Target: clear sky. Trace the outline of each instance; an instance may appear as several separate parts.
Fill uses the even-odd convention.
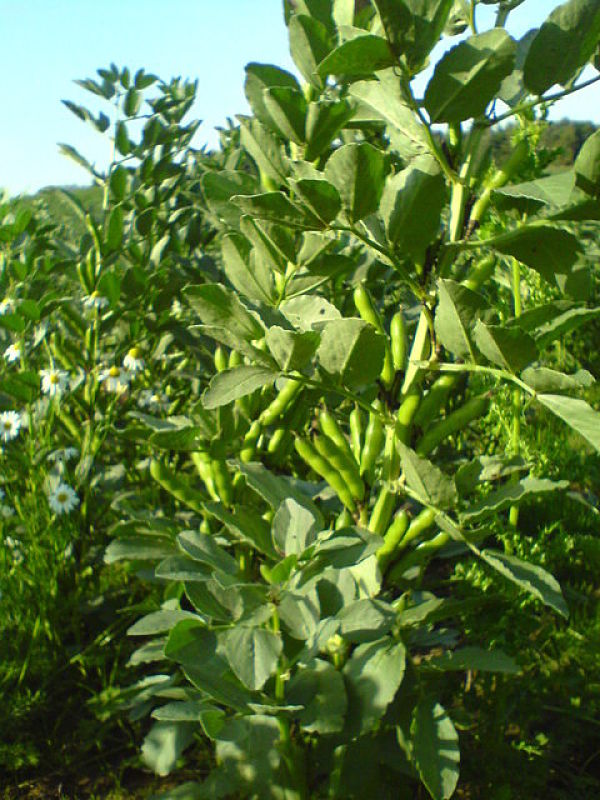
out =
[[[243,92],[244,65],[251,61],[271,63],[293,70],[283,18],[281,0],[0,0],[0,186],[13,193],[34,191],[47,184],[87,184],[86,172],[58,152],[57,142],[70,143],[99,166],[107,160],[108,140],[72,115],[60,102],[62,98],[88,105],[94,99],[72,82],[77,78],[94,77],[97,67],[107,67],[111,61],[135,71],[141,67],[166,79],[176,76],[199,80],[198,99],[192,114],[203,121],[197,143],[216,141],[214,127],[223,124],[228,116],[248,112]],[[600,121],[600,90],[595,87],[562,102],[554,116]],[[512,14],[511,34],[520,36],[531,27],[538,25],[560,0],[528,0]],[[493,9],[482,5],[478,12],[481,27],[485,27]]]

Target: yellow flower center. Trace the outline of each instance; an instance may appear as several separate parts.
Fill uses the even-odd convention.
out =
[[[57,373],[51,373],[49,377],[50,383],[53,384],[58,384],[59,382],[59,377]]]
[[[60,492],[57,497],[58,501],[61,503],[62,503],[66,502],[67,498],[67,494],[64,492]]]
[[[139,348],[135,347],[132,347],[128,352],[128,356],[133,359],[137,359],[141,356],[141,352]]]
[[[116,378],[120,376],[120,370],[118,367],[114,366],[109,369],[109,376],[113,378]]]
[[[12,426],[10,422],[9,421],[5,421],[3,424],[3,429],[6,431],[10,431]]]

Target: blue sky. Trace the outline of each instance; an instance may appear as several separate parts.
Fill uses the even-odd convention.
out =
[[[176,75],[199,80],[198,99],[192,114],[203,121],[197,141],[215,143],[214,127],[223,124],[227,117],[248,111],[243,93],[244,65],[251,61],[271,63],[293,70],[283,18],[281,0],[0,0],[0,94],[3,118],[0,127],[0,186],[13,193],[33,191],[48,184],[86,184],[86,173],[58,152],[57,142],[68,142],[100,166],[108,157],[108,140],[74,117],[59,101],[66,99],[86,104],[93,98],[73,83],[74,78],[94,77],[97,68],[114,63],[135,70],[142,67],[166,80]],[[561,103],[553,116],[600,120],[600,89],[595,87]],[[528,0],[512,14],[511,34],[518,36],[542,21],[559,0]],[[479,7],[480,26],[485,27],[491,15],[490,7]]]

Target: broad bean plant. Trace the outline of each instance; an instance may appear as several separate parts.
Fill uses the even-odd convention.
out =
[[[193,124],[183,125],[194,91],[175,82],[142,105],[147,74],[107,69],[84,87],[119,106],[116,120],[73,106],[74,112],[113,135],[116,155],[108,176],[93,175],[106,189],[104,222],[90,225],[78,269],[86,298],[105,297],[111,305],[75,318],[92,359],[79,388],[90,434],[79,446],[94,450],[96,424],[114,438],[105,458],[128,466],[110,497],[112,526],[105,562],[128,562],[132,571],[163,590],[163,601],[127,631],[141,640],[130,661],[143,675],[118,698],[135,718],[152,717],[142,756],[160,774],[168,774],[193,742],[210,750],[212,771],[164,797],[201,798],[413,798],[419,782],[434,800],[450,799],[459,783],[460,741],[449,704],[448,672],[518,674],[520,655],[467,639],[468,623],[481,609],[455,595],[457,561],[474,560],[537,601],[522,613],[569,615],[558,581],[541,566],[517,558],[502,531],[518,532],[520,507],[562,492],[579,504],[590,503],[568,480],[538,475],[521,450],[522,428],[556,416],[584,452],[600,451],[600,415],[593,407],[591,373],[557,371],[553,357],[555,342],[600,314],[591,303],[595,273],[584,254],[600,214],[600,132],[587,139],[572,169],[547,173],[536,147],[543,109],[599,78],[594,66],[600,35],[600,1],[568,0],[518,42],[505,29],[520,1],[406,0],[300,0],[283,4],[296,75],[269,64],[248,64],[244,89],[251,111],[222,131],[219,152],[192,149]],[[506,120],[513,120],[513,151],[501,165],[489,160],[489,131]],[[506,453],[494,445],[489,419],[500,406],[510,426]],[[114,399],[98,424],[98,382],[113,378]],[[99,326],[117,358],[96,371]],[[524,290],[530,275],[546,287],[542,303]],[[84,480],[84,494],[109,496]],[[142,391],[150,392],[146,408],[135,407]],[[477,26],[493,12],[490,28]]]

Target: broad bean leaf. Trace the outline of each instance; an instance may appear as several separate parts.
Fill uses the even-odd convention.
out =
[[[220,171],[210,171],[204,174],[201,179],[201,187],[207,207],[216,217],[231,227],[238,228],[241,211],[229,201],[233,195],[252,194],[257,191],[257,184],[253,176],[240,171],[224,170]]]
[[[571,376],[558,371],[544,367],[538,368],[529,367],[523,371],[520,378],[524,381],[537,392],[542,393],[566,393],[580,390],[583,388],[588,388],[594,384],[595,380],[592,374],[586,370],[579,370]]]
[[[251,797],[255,795],[266,798],[273,797],[271,789],[280,782],[276,778],[276,773],[280,765],[281,757],[277,746],[280,736],[280,729],[277,719],[268,715],[255,714],[248,716],[228,719],[219,732],[216,743],[216,756],[220,771],[226,778],[229,783],[223,797],[242,796]],[[231,782],[232,775],[234,777],[237,791],[232,791]],[[204,796],[212,799],[216,795],[212,793]]]
[[[286,689],[286,701],[300,705],[305,707],[298,717],[300,727],[308,733],[329,734],[336,733],[342,730],[347,708],[347,697],[342,674],[327,661],[318,658],[302,666],[290,681]]]
[[[248,341],[261,338],[264,334],[264,329],[257,319],[249,312],[232,291],[219,284],[206,284],[198,286],[190,286],[184,291],[184,295],[189,304],[198,315],[202,323],[208,326],[227,329],[232,334]]]
[[[554,207],[560,207],[568,204],[575,189],[575,172],[570,169],[533,180],[497,188],[493,194],[494,202],[497,207],[503,210],[511,208],[515,208],[523,213],[534,214],[545,206]]]
[[[271,675],[275,672],[283,646],[280,635],[264,628],[254,627],[248,627],[240,624],[235,627],[219,634],[219,642],[234,673],[247,688],[253,691],[260,690]]]
[[[592,56],[597,46],[600,35],[600,2],[596,0],[569,0],[553,10],[531,43],[524,66],[524,80],[528,90],[540,96],[555,84],[566,85]]]
[[[551,394],[537,394],[537,400],[549,410],[564,421],[570,427],[582,436],[596,451],[600,453],[600,413],[592,408],[587,402],[581,399]]]
[[[146,736],[142,745],[141,752],[144,763],[152,769],[157,775],[166,776],[174,769],[183,751],[193,742],[195,725],[188,722],[157,721],[152,727]]]
[[[241,136],[241,144],[255,162],[258,167],[265,175],[278,184],[284,184],[289,171],[289,167],[282,151],[282,147],[278,139],[260,123],[257,119],[239,116]]]
[[[159,720],[173,722],[192,722],[199,721],[201,713],[215,708],[207,700],[186,700],[184,701],[176,701],[168,703],[155,709],[152,713],[153,718]]]
[[[403,59],[413,73],[419,70],[438,41],[444,29],[455,0],[374,0],[384,27],[388,39],[395,54]]]
[[[385,344],[383,336],[369,324],[360,319],[346,318],[330,322],[324,327],[317,353],[317,359],[321,367],[338,381],[347,386],[354,387],[369,384],[379,376],[383,363]]]
[[[425,698],[419,702],[413,712],[411,728],[413,758],[421,778],[433,800],[448,800],[453,795],[458,781],[460,756],[459,751],[458,735],[450,718],[441,704],[430,698]]]
[[[121,560],[155,560],[162,559],[177,552],[174,542],[170,538],[151,534],[145,535],[138,534],[134,537],[117,538],[110,543],[104,552],[104,560],[106,564],[111,564]]]
[[[278,606],[278,611],[281,622],[288,634],[293,638],[304,642],[315,634],[319,622],[320,614],[318,599],[316,592],[311,596],[304,594],[298,594],[287,591],[283,595]]]
[[[290,181],[291,186],[301,201],[307,208],[310,214],[325,223],[331,222],[338,214],[341,208],[341,199],[338,190],[330,183],[324,180],[316,179],[301,179],[297,181]]]
[[[597,131],[587,138],[580,150],[575,161],[574,168],[576,182],[585,192],[596,197],[600,192],[600,131]]]
[[[403,643],[386,636],[378,640],[358,645],[345,665],[343,671],[348,697],[347,730],[354,736],[371,731],[383,715],[396,694],[404,677],[406,661],[406,651]]]
[[[330,34],[325,25],[310,16],[303,14],[296,14],[291,17],[288,27],[290,48],[291,55],[300,72],[307,81],[318,90],[324,89],[324,80],[318,70],[318,66],[326,57],[333,48],[333,43]]]
[[[289,72],[273,65],[252,62],[245,67],[246,75],[244,90],[246,97],[255,115],[264,125],[270,126],[274,123],[265,105],[264,94],[265,89],[276,87],[284,87],[299,91],[300,87],[296,78]]]
[[[309,364],[319,345],[320,339],[319,333],[315,331],[307,331],[303,332],[286,330],[278,326],[269,328],[265,337],[269,350],[283,371],[296,370],[301,370]]]
[[[161,579],[177,581],[198,582],[204,582],[212,577],[212,570],[208,565],[200,563],[181,555],[171,555],[159,563],[155,570],[155,576]]]
[[[492,514],[498,513],[524,500],[537,497],[549,493],[565,490],[569,486],[568,481],[555,481],[530,477],[526,477],[515,483],[508,483],[495,490],[482,499],[470,505],[468,509],[461,515],[462,519],[469,522],[474,522]]]
[[[472,646],[468,646],[451,651],[447,651],[441,655],[428,659],[427,666],[444,671],[464,671],[473,670],[511,674],[517,674],[520,670],[514,659],[500,650],[487,650]]]
[[[287,225],[291,227],[306,230],[317,230],[324,227],[323,221],[292,203],[283,192],[268,192],[254,195],[239,195],[232,197],[232,202],[239,206],[243,213],[259,219]]]
[[[236,560],[223,548],[218,544],[212,536],[194,531],[185,531],[178,535],[177,540],[182,550],[193,559],[209,566],[218,571],[234,576],[238,574],[238,566]]]
[[[334,320],[341,320],[341,314],[335,306],[323,298],[317,295],[308,295],[289,299],[282,303],[280,309],[283,314],[294,327],[304,331],[321,330]]]
[[[305,161],[310,162],[314,161],[322,154],[353,115],[355,110],[352,104],[345,100],[331,101],[319,99],[319,101],[309,103],[306,116],[305,133],[306,145],[304,155]]]
[[[366,142],[346,144],[335,150],[326,163],[324,173],[326,179],[335,186],[339,193],[344,211],[351,223],[355,223],[377,210],[383,189],[386,167],[385,157],[382,152]]]
[[[270,116],[277,131],[283,139],[289,140],[301,145],[305,139],[305,124],[307,109],[306,100],[300,89],[282,86],[277,86],[265,89],[263,99],[264,107]]]
[[[222,238],[221,249],[225,274],[235,289],[244,296],[255,302],[261,302],[272,303],[274,299],[272,274],[262,258],[252,258],[252,248],[247,238],[238,234],[229,234]]]
[[[439,298],[435,316],[435,330],[438,337],[443,346],[459,358],[475,361],[475,350],[472,338],[472,328],[475,322],[487,307],[487,303],[483,297],[470,289],[451,280],[442,279],[438,280],[438,294]]]
[[[421,155],[412,160],[409,166],[386,181],[381,202],[381,213],[384,220],[388,239],[403,254],[408,254],[421,262],[427,245],[432,243],[439,231],[441,214],[445,203],[446,195],[445,181],[436,161],[430,155]]]
[[[308,495],[304,492],[289,478],[270,471],[262,463],[255,462],[251,463],[239,463],[238,468],[243,473],[249,487],[263,498],[276,511],[286,499],[292,498],[300,505],[308,509],[313,515],[317,521],[317,529],[321,530],[325,526],[321,513]]]
[[[354,643],[370,642],[389,632],[396,619],[395,610],[389,605],[380,600],[369,598],[363,598],[347,605],[336,616],[340,623],[340,633],[347,640]]]
[[[417,455],[414,451],[399,441],[398,445],[403,469],[407,484],[415,493],[424,504],[430,504],[439,508],[447,508],[453,505],[457,498],[457,492],[453,479],[444,473],[430,461]]]
[[[392,66],[396,60],[386,40],[382,37],[362,31],[362,34],[347,40],[334,49],[319,65],[318,70],[320,76],[324,79],[329,75],[342,75],[346,78],[365,75]]]
[[[243,365],[214,374],[202,398],[204,408],[209,409],[217,408],[228,404],[241,397],[248,395],[261,388],[274,382],[278,376],[278,372],[262,366]]]
[[[492,246],[496,250],[506,255],[510,255],[537,271],[550,283],[554,283],[555,273],[568,273],[575,263],[579,255],[580,247],[578,238],[569,231],[546,224],[524,225],[518,229],[494,238]]]
[[[315,541],[320,521],[305,505],[301,505],[291,497],[285,499],[278,508],[272,521],[272,532],[273,540],[278,548],[285,556],[292,555],[298,555]]]
[[[426,129],[415,113],[408,105],[403,95],[400,82],[393,71],[384,71],[378,75],[378,80],[357,82],[351,86],[349,92],[351,97],[373,112],[378,119],[382,119],[388,126],[388,131],[394,147],[404,159],[408,159],[418,154],[428,151],[429,147]]]
[[[514,40],[502,29],[497,28],[475,35],[453,48],[437,63],[434,73],[425,92],[424,103],[432,122],[456,123],[483,114],[487,106],[495,97],[503,79],[512,72],[515,60],[516,46]]]
[[[564,617],[568,617],[569,613],[559,585],[555,578],[549,573],[539,566],[523,561],[515,556],[490,549],[480,551],[481,558],[498,572],[521,588],[538,598],[546,605],[552,608]]]
[[[537,349],[533,338],[517,327],[510,327],[495,325],[486,325],[478,319],[473,329],[474,340],[479,350],[488,360],[513,373],[517,373],[537,358]]]
[[[143,636],[154,635],[167,632],[174,628],[177,624],[184,620],[193,620],[195,625],[202,619],[193,613],[188,611],[177,609],[161,609],[160,611],[152,612],[144,616],[128,629],[128,635],[137,636]]]

